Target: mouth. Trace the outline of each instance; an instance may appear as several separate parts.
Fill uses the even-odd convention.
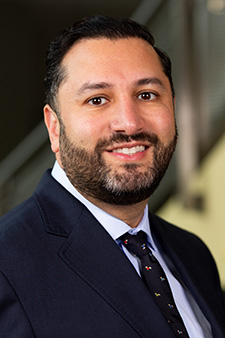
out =
[[[127,143],[121,144],[117,146],[111,147],[112,148],[106,150],[109,154],[113,155],[113,157],[123,161],[138,161],[144,158],[148,149],[150,148],[150,145],[145,144],[141,143],[137,144],[137,142],[130,142],[132,143]]]
[[[117,148],[112,150],[113,153],[116,153],[123,154],[131,156],[136,154],[137,153],[144,152],[147,148],[146,146],[142,145],[137,145],[139,146],[134,146],[130,148],[126,147]]]

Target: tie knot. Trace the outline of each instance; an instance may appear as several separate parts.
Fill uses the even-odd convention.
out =
[[[152,252],[151,251],[148,247],[146,243],[146,235],[143,231],[139,231],[136,235],[132,235],[128,233],[126,233],[120,237],[124,245],[128,250],[129,251],[139,257],[147,255]]]

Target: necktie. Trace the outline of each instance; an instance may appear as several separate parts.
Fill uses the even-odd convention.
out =
[[[189,337],[182,319],[179,313],[177,308],[166,276],[160,264],[153,254],[149,248],[146,243],[146,235],[143,231],[139,231],[137,235],[131,235],[127,233],[121,236],[124,246],[133,254],[140,258],[141,264],[141,271],[142,277],[154,299],[163,313],[174,332],[176,337]]]

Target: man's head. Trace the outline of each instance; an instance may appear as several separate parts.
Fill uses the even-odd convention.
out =
[[[51,43],[48,55],[46,83],[47,93],[47,104],[44,109],[46,123],[50,137],[52,149],[71,182],[84,196],[94,201],[98,200],[112,205],[130,205],[147,199],[154,191],[164,174],[174,151],[177,138],[174,113],[174,94],[171,76],[171,70],[169,58],[153,46],[155,41],[145,28],[129,20],[123,19],[113,19],[102,17],[94,17],[73,25],[70,29],[64,32]]]

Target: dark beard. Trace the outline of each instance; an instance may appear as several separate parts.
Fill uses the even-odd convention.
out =
[[[60,153],[62,166],[69,180],[78,191],[85,196],[100,200],[108,204],[121,205],[131,205],[142,201],[150,197],[159,184],[165,173],[175,149],[177,140],[177,132],[173,139],[168,146],[164,145],[155,134],[150,134],[145,132],[129,136],[121,133],[114,135],[109,139],[100,140],[91,154],[83,149],[74,146],[67,136],[64,125],[61,120],[60,125]],[[133,140],[149,142],[154,147],[153,160],[146,169],[142,164],[133,163],[121,165],[123,172],[121,173],[107,165],[102,156],[102,152],[108,146],[123,142],[128,142]]]

